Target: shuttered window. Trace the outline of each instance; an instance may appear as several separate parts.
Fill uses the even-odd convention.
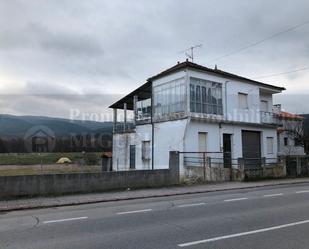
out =
[[[274,152],[274,147],[273,149],[274,145],[274,138],[272,137],[267,137],[267,153],[269,154],[273,154]]]
[[[238,107],[241,109],[248,109],[248,95],[244,93],[238,93]]]
[[[143,141],[142,144],[142,159],[145,160],[150,160],[150,141]]]

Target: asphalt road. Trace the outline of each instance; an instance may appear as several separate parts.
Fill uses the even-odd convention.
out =
[[[115,202],[48,209],[22,211],[6,213],[0,213],[0,248],[21,249],[72,249],[86,249],[90,248],[111,249],[154,249],[175,248],[248,249],[261,249],[265,248],[288,249],[294,249],[309,248],[309,184],[300,184],[281,187],[269,187],[254,189],[229,191],[161,198]]]

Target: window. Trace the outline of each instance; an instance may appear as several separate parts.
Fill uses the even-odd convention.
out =
[[[238,105],[239,109],[248,109],[248,94],[242,93],[238,93]]]
[[[284,137],[284,146],[288,146],[288,137]]]
[[[142,141],[142,159],[145,160],[150,160],[150,141]]]
[[[268,101],[262,100],[261,99],[260,106],[260,110],[264,112],[268,112]]]
[[[137,120],[140,120],[147,119],[151,118],[151,99],[145,99],[147,100],[142,100],[137,102]]]
[[[274,145],[274,138],[272,137],[267,137],[267,154],[273,154],[274,152],[274,147],[273,149]]]
[[[184,112],[185,110],[186,102],[185,85],[184,78],[179,78],[181,79],[174,80],[154,87],[154,114],[156,117],[159,116],[163,116],[168,114],[175,113]]]
[[[130,151],[129,164],[129,168],[131,169],[135,169],[136,164],[135,157],[136,146],[134,145],[130,145]]]
[[[192,112],[210,114],[215,114],[222,115],[223,111],[222,102],[222,84],[201,79],[190,77],[190,111]]]

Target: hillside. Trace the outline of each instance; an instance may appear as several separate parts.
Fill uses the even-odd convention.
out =
[[[112,133],[112,122],[100,122],[88,121],[72,120],[56,118],[45,117],[37,116],[22,116],[6,115],[2,114],[4,115],[0,115],[0,138],[23,138],[28,130],[36,126],[42,125],[47,127],[53,131],[57,137],[67,136],[73,133],[74,134],[97,133],[103,132]]]

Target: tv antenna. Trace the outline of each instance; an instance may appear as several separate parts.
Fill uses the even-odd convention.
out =
[[[189,58],[193,63],[194,59],[194,50],[197,48],[201,48],[202,46],[202,44],[198,44],[198,45],[191,46],[191,47],[180,52],[181,53],[185,53],[185,54],[188,60]]]

